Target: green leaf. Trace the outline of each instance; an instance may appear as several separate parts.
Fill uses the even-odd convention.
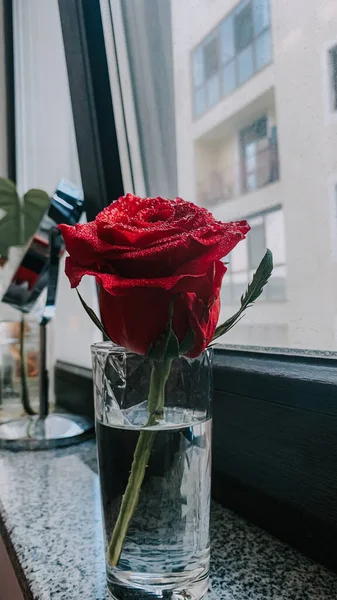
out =
[[[193,348],[195,340],[195,332],[191,329],[190,328],[186,336],[179,346],[179,354],[182,355],[186,355]]]
[[[49,207],[50,203],[50,199],[48,195],[45,191],[38,189],[30,189],[24,196],[24,201],[22,210],[23,216],[22,243],[24,246],[35,233],[39,225],[44,214]]]
[[[7,258],[10,246],[19,246],[21,242],[21,207],[19,198],[16,191],[16,187],[14,183],[8,179],[0,178],[0,213],[4,213],[0,217],[0,255]]]
[[[106,332],[106,331],[103,325],[93,310],[86,303],[77,288],[76,290],[79,298],[83,307],[94,324],[98,327],[105,337],[108,340],[112,341],[111,339]]]
[[[41,190],[35,189],[29,191],[25,194],[22,204],[17,193],[15,184],[11,180],[0,178],[0,255],[7,258],[10,246],[24,246],[36,231],[41,221],[43,215],[50,205],[50,199],[47,193]]]
[[[235,314],[224,323],[216,328],[212,341],[214,341],[232,328],[242,316],[243,311],[247,308],[251,306],[254,301],[260,296],[271,275],[273,268],[273,260],[272,253],[268,248],[263,258],[252,279],[245,293],[241,298],[241,307]]]

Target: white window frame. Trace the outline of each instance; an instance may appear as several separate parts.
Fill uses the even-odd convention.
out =
[[[111,90],[113,105],[115,113],[115,120],[124,188],[141,196],[146,196],[145,182],[141,155],[135,107],[127,49],[124,23],[122,15],[121,0],[100,0],[100,4],[109,75],[111,84]],[[112,27],[112,19],[114,24]]]

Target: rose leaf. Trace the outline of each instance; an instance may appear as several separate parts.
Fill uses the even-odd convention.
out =
[[[273,256],[271,251],[268,248],[261,262],[253,276],[252,280],[245,293],[241,298],[241,307],[235,314],[224,323],[216,328],[212,341],[214,341],[228,331],[242,318],[242,314],[246,308],[250,307],[253,303],[260,296],[272,273],[273,267]]]
[[[83,307],[94,324],[98,327],[105,337],[106,341],[107,340],[113,341],[111,339],[108,335],[103,325],[93,310],[93,309],[88,306],[82,297],[77,288],[76,290],[79,298]]]

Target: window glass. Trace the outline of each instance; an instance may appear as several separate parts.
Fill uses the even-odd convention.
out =
[[[263,30],[269,26],[269,0],[253,0],[253,10],[254,28],[254,32],[256,36]]]
[[[218,72],[218,54],[217,39],[218,38],[214,37],[204,44],[204,62],[205,78],[208,79]]]
[[[194,88],[198,88],[206,81],[214,77],[217,72],[219,77],[220,89],[216,88],[215,79],[212,80],[210,96],[210,100],[206,107],[207,111],[218,102],[254,76],[254,74],[272,61],[272,45],[269,0],[242,0],[234,10],[221,20],[218,26],[214,28],[214,32],[205,37],[198,47],[192,52],[193,82]]]
[[[248,266],[248,251],[247,240],[245,240],[237,246],[236,251],[232,253],[231,258],[231,265],[230,267],[232,272],[243,271],[247,272]]]
[[[235,62],[233,61],[229,63],[223,68],[222,74],[223,72],[222,84],[223,94],[225,95],[229,94],[235,89],[236,85],[236,71]]]
[[[253,61],[253,48],[251,44],[242,52],[238,55],[237,59],[238,81],[239,85],[244,83],[252,77],[253,72],[254,68]]]
[[[235,41],[236,52],[238,53],[245,49],[251,42],[253,37],[252,7],[250,3],[243,8],[235,15],[234,19]]]
[[[195,87],[199,87],[203,83],[204,79],[204,60],[203,62],[204,54],[201,47],[193,53],[193,73],[194,85]]]
[[[279,301],[285,300],[286,296],[286,266],[276,266],[274,269],[273,274],[269,282],[268,289],[267,286],[264,293],[266,301],[270,300],[274,301],[281,300]]]
[[[220,29],[220,34],[221,54],[221,58],[223,65],[229,61],[233,58],[235,54],[234,33],[233,17],[231,15],[222,22]]]
[[[333,218],[335,204],[334,187],[337,181],[337,123],[334,115],[325,115],[325,106],[337,111],[337,40],[333,42],[337,27],[337,12],[327,7],[327,2],[302,2],[300,12],[296,3],[277,0],[248,0],[236,4],[205,0],[170,0],[170,16],[153,24],[141,7],[147,5],[146,0],[129,0],[122,5],[132,5],[143,18],[134,19],[130,13],[127,24],[130,39],[138,42],[138,51],[133,50],[127,38],[128,61],[133,67],[130,88],[124,91],[126,100],[135,99],[135,131],[128,138],[133,141],[138,133],[139,159],[132,162],[133,169],[141,168],[145,174],[143,187],[135,184],[135,193],[165,193],[169,182],[170,196],[179,195],[208,209],[221,221],[247,219],[251,226],[246,242],[239,244],[232,252],[221,295],[221,322],[238,310],[241,295],[268,247],[273,251],[275,269],[261,300],[246,312],[245,318],[222,339],[221,343],[254,344],[337,351],[337,230]],[[146,170],[146,160],[158,164],[156,184]],[[150,43],[149,32],[155,30],[162,43],[162,50]],[[154,52],[162,70],[159,77],[152,64]],[[138,98],[146,105],[147,113],[139,117]],[[164,0],[149,0],[156,5],[160,16]]]
[[[232,304],[232,297],[231,290],[232,290],[230,278],[229,274],[227,274],[225,279],[223,280],[223,284],[221,290],[221,302],[224,306],[228,306]]]
[[[231,289],[232,298],[233,303],[239,303],[241,297],[245,292],[247,287],[248,281],[248,274],[244,272],[243,273],[233,273],[231,279],[232,291]]]
[[[257,223],[250,221],[251,226],[251,230],[248,237],[248,245],[249,263],[250,269],[256,269],[261,261],[261,256],[263,256],[265,251],[266,246],[265,239],[265,226],[264,221],[261,217]]]
[[[250,191],[254,190],[267,184],[271,179],[271,166],[270,153],[271,155],[270,143],[267,137],[267,120],[264,116],[253,123],[253,124],[240,133],[242,147],[243,163],[242,167],[243,171],[243,189]]]
[[[286,262],[285,242],[285,238],[284,217],[283,210],[276,210],[278,211],[273,211],[266,215],[265,219],[266,223],[266,246],[272,250],[275,265],[282,265]]]
[[[270,30],[267,30],[258,37],[255,41],[255,54],[256,70],[260,70],[271,61],[271,37]]]

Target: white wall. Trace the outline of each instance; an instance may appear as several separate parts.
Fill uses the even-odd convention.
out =
[[[6,111],[5,78],[5,69],[4,46],[3,12],[3,2],[0,0],[0,176],[5,177],[7,176],[7,155],[6,132]]]
[[[32,187],[39,187],[44,189],[50,194],[55,190],[58,180],[65,177],[80,186],[81,182],[68,83],[60,20],[57,0],[30,0],[26,2],[14,0],[15,65],[17,98],[16,103],[18,188],[22,191]],[[74,290],[70,290],[69,283],[63,272],[62,264],[57,299],[57,314],[53,325],[54,335],[54,358],[85,366],[90,366],[90,344],[102,338],[81,307]],[[87,278],[82,287],[82,293],[89,305],[95,305],[96,298],[93,280]]]

